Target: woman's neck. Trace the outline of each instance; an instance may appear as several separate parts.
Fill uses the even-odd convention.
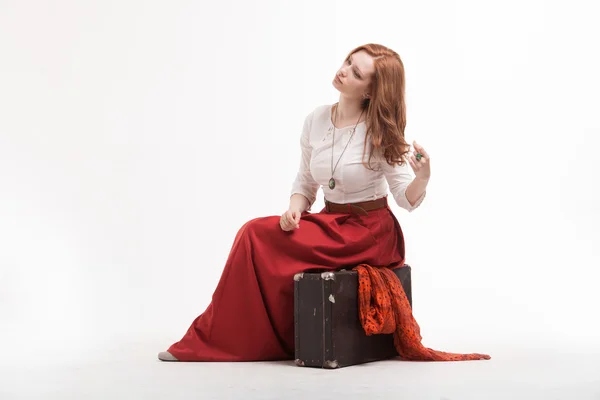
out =
[[[362,121],[366,117],[361,107],[361,102],[357,101],[349,100],[341,97],[336,107],[334,107],[334,118],[337,111],[337,121],[357,121],[359,117],[363,114],[361,118]]]

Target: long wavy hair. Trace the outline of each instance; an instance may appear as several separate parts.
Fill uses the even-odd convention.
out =
[[[374,71],[370,88],[370,98],[364,99],[361,105],[362,109],[366,111],[366,136],[363,155],[363,165],[370,170],[371,159],[375,153],[392,166],[396,164],[403,165],[406,161],[406,155],[411,147],[405,140],[404,133],[406,125],[405,76],[404,66],[399,54],[383,45],[371,43],[359,46],[349,53],[345,61],[348,61],[351,55],[362,50],[366,51],[374,60]],[[365,165],[364,158],[368,144],[371,146],[368,165]]]

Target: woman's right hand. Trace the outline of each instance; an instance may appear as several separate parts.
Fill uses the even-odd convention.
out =
[[[299,228],[299,224],[301,216],[300,210],[290,208],[281,216],[280,221],[280,226],[282,230],[286,231],[290,231]]]

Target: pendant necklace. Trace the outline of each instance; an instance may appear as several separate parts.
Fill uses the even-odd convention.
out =
[[[336,185],[335,179],[333,177],[335,170],[337,166],[348,146],[356,130],[356,128],[365,109],[362,110],[360,115],[355,126],[352,130],[351,135],[345,147],[337,161],[335,167],[333,165],[333,154],[335,142],[335,125],[337,121],[337,110],[338,108],[336,104],[336,107],[333,128],[332,148],[331,167],[331,177],[329,181],[329,187],[332,191]]]

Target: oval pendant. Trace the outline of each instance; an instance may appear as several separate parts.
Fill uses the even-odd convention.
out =
[[[334,178],[331,178],[329,181],[329,187],[332,191],[335,187],[335,182]]]

